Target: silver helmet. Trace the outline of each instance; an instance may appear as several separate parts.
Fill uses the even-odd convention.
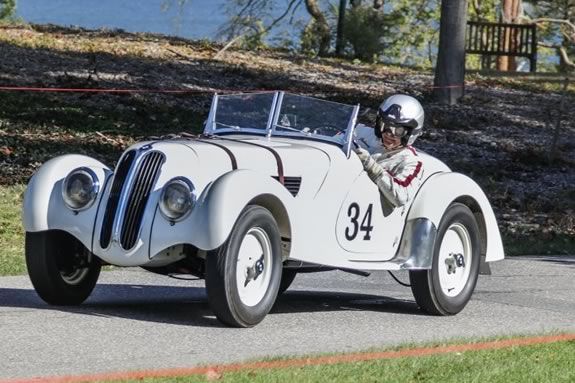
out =
[[[382,133],[387,126],[398,128],[401,136],[401,141],[404,146],[412,145],[417,137],[423,133],[424,111],[422,105],[413,97],[401,94],[397,94],[389,97],[382,103],[378,109],[376,124],[374,132],[377,137],[381,138]]]

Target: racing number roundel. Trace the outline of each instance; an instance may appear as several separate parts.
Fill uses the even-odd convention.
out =
[[[393,256],[398,243],[397,239],[401,234],[403,220],[400,213],[401,209],[395,209],[390,213],[385,214],[382,205],[382,197],[377,187],[363,172],[353,183],[351,188],[340,206],[335,230],[338,244],[349,253],[349,259],[373,261],[385,260]]]

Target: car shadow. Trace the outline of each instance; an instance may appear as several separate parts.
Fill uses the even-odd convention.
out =
[[[526,256],[523,258],[539,262],[543,262],[550,263],[561,266],[567,268],[575,268],[575,256],[570,256],[567,255],[563,256]]]
[[[414,301],[398,299],[381,295],[373,295],[341,292],[323,291],[313,291],[290,290],[279,296],[274,307],[270,314],[279,313],[312,312],[331,311],[367,311],[393,313],[416,315],[423,315]]]
[[[86,302],[78,306],[51,306],[40,299],[33,289],[0,288],[0,307],[23,308],[58,311],[83,315],[114,317],[141,321],[201,327],[225,327],[215,317],[208,303],[205,287],[189,287],[111,284],[99,284]],[[371,311],[418,315],[422,315],[414,301],[396,299],[384,296],[326,291],[311,291],[291,290],[279,296],[269,315],[337,311]]]

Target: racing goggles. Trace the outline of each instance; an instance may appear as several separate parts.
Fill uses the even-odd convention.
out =
[[[376,121],[376,136],[381,137],[383,133],[391,133],[393,136],[401,138],[408,136],[413,129],[417,127],[417,121],[414,119],[399,119],[399,113],[389,113],[383,112],[379,109]]]
[[[400,138],[404,137],[409,133],[410,129],[410,128],[400,125],[393,124],[389,122],[383,122],[381,129],[381,130],[383,134],[388,133],[389,133],[394,136]]]

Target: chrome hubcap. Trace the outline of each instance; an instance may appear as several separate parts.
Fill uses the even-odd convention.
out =
[[[242,241],[237,258],[236,273],[236,283],[240,299],[245,306],[255,306],[262,300],[268,290],[271,278],[271,271],[270,267],[272,257],[270,240],[266,232],[262,229],[258,227],[249,229]]]
[[[439,252],[438,268],[440,285],[443,293],[448,296],[453,297],[461,293],[465,287],[469,278],[470,272],[470,264],[472,255],[471,248],[471,239],[468,231],[465,226],[459,223],[453,223],[447,230],[444,235]]]

